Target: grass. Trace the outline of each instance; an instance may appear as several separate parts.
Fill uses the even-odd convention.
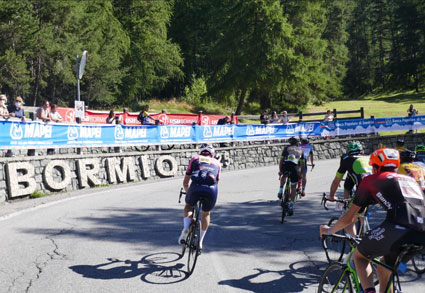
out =
[[[35,190],[30,196],[30,198],[39,198],[44,197],[49,195],[38,190]]]

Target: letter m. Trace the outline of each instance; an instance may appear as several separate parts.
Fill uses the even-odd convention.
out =
[[[132,181],[136,179],[135,166],[134,161],[132,157],[124,157],[121,161],[121,165],[118,158],[106,158],[106,165],[109,183],[124,182]]]

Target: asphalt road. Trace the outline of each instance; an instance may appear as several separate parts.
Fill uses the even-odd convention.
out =
[[[280,207],[276,197],[278,187],[277,166],[223,173],[219,188],[219,200],[212,214],[212,223],[204,241],[204,250],[198,261],[195,271],[190,277],[186,274],[186,257],[180,258],[180,246],[176,243],[182,227],[182,205],[176,201],[183,179],[178,179],[147,184],[130,184],[54,196],[47,199],[9,204],[0,206],[0,292],[227,292],[315,292],[322,272],[328,265],[318,237],[318,226],[330,218],[334,211],[326,211],[320,206],[321,194],[328,190],[337,168],[338,160],[318,161],[316,167],[309,175],[306,197],[297,203],[294,215],[284,224],[280,224]],[[425,283],[425,278],[409,270],[403,278],[402,288],[407,292],[421,292],[421,288]],[[383,215],[378,213],[372,217],[376,221]]]

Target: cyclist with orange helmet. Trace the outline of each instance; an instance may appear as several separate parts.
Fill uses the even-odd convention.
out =
[[[203,144],[200,148],[200,153],[190,160],[183,183],[183,186],[186,192],[183,223],[184,227],[178,240],[178,244],[183,244],[188,235],[192,212],[194,207],[201,197],[205,198],[202,207],[201,232],[200,247],[202,250],[204,237],[210,223],[210,213],[216,203],[218,190],[217,189],[217,185],[219,180],[221,169],[219,161],[214,158],[214,148],[208,144]],[[192,182],[189,188],[189,181],[193,181]]]
[[[358,246],[354,254],[354,259],[356,270],[365,293],[375,292],[372,268],[369,260],[375,257],[384,256],[382,261],[393,266],[402,244],[410,244],[425,245],[425,195],[414,179],[408,176],[396,173],[396,170],[399,166],[399,152],[394,149],[382,148],[372,153],[369,161],[374,173],[364,178],[358,188],[353,203],[345,215],[340,218],[334,226],[330,227],[326,225],[320,226],[320,235],[329,235],[339,231],[354,221],[359,210],[373,203],[378,203],[386,212],[386,219],[377,227],[367,232]],[[385,289],[390,277],[391,272],[379,266],[378,271],[379,282],[381,291]]]

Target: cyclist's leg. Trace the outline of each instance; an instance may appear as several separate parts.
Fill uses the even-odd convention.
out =
[[[347,174],[344,184],[344,199],[349,200],[351,196],[354,185],[355,184],[351,177]],[[357,235],[356,226],[355,228],[355,223],[350,223],[345,229],[345,231],[349,234],[354,237]]]
[[[307,179],[307,167],[306,165],[302,174],[302,188],[301,192],[302,196],[305,196],[305,190]]]
[[[180,244],[184,244],[184,242],[189,232],[189,227],[191,222],[191,218],[193,213],[193,208],[196,204],[199,198],[196,194],[196,186],[198,185],[191,184],[186,195],[185,200],[185,205],[183,213],[183,229],[178,239],[178,243]]]
[[[217,188],[216,184],[211,186],[202,186],[203,192],[203,196],[205,199],[202,205],[201,229],[200,249],[201,248],[202,250],[203,245],[203,241],[208,228],[210,223],[210,213],[214,206],[215,206],[217,197]]]
[[[284,186],[286,182],[287,176],[286,171],[287,167],[287,163],[285,162],[284,161],[282,169],[279,170],[282,175],[281,174],[280,181],[280,186],[278,194],[278,198],[281,199],[283,194]]]
[[[296,189],[299,179],[298,171],[297,169],[297,165],[290,163],[291,165],[290,175],[291,189],[291,201],[294,202],[295,200],[296,193]]]

